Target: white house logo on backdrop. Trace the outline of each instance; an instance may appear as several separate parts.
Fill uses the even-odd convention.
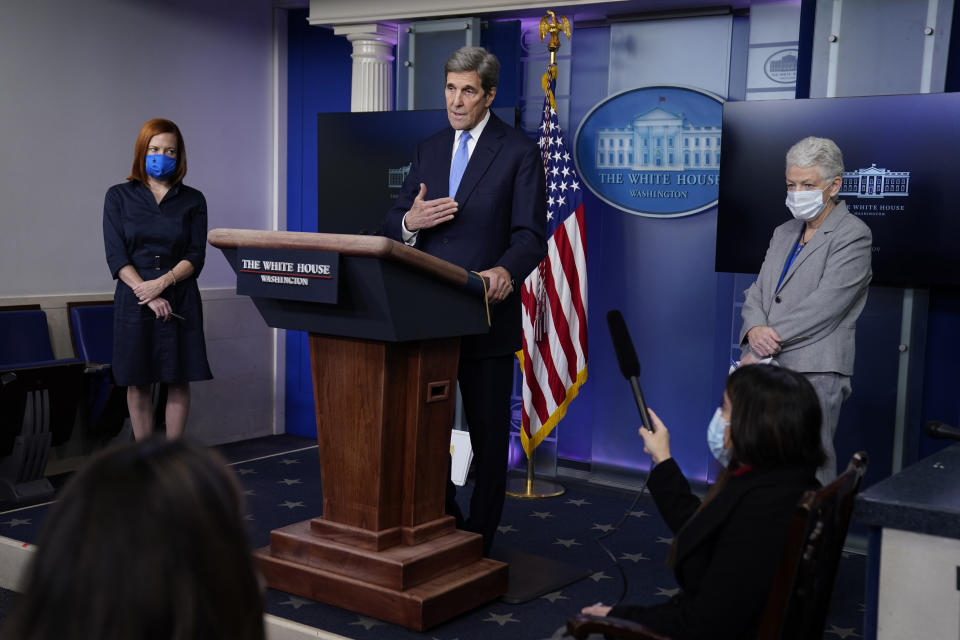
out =
[[[715,168],[719,166],[720,146],[720,127],[697,126],[684,119],[683,113],[673,113],[661,107],[657,107],[635,117],[630,125],[622,129],[612,128],[599,130],[596,135],[596,167],[601,168],[624,168],[639,171],[659,170],[680,171],[697,168]]]
[[[713,206],[717,200],[720,156],[722,99],[706,91],[673,85],[660,85],[629,90],[606,98],[594,107],[579,125],[574,144],[577,168],[589,189],[607,203],[626,212],[655,217],[674,217],[692,214]]]
[[[841,190],[838,195],[862,198],[882,198],[894,196],[904,197],[909,195],[910,171],[892,171],[882,168],[878,168],[875,163],[868,168],[863,168],[843,173]]]
[[[402,187],[403,183],[410,171],[413,163],[409,163],[401,168],[392,168],[388,169],[388,188],[394,189],[398,189]]]
[[[764,73],[767,77],[774,82],[782,84],[795,84],[797,76],[798,56],[798,49],[793,48],[778,51],[770,55],[766,60],[763,67]]]

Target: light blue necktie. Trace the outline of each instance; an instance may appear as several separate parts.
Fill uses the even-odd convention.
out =
[[[449,178],[449,197],[454,198],[469,160],[468,142],[470,138],[470,132],[464,131],[461,135],[458,147],[454,155],[452,160]]]

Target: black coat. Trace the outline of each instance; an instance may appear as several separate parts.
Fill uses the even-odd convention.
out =
[[[638,621],[656,631],[681,639],[755,638],[757,624],[778,566],[791,516],[804,491],[818,488],[813,469],[789,468],[774,470],[749,470],[737,476],[731,475],[725,487],[691,520],[700,503],[674,460],[670,459],[657,465],[649,476],[648,487],[663,518],[678,537],[674,570],[681,591],[667,603],[648,607],[626,605],[615,607],[608,615]]]

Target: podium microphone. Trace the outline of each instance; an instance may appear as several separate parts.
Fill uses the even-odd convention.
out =
[[[952,427],[940,421],[932,420],[926,423],[924,427],[924,433],[931,438],[940,439],[946,439],[960,441],[960,429]]]
[[[623,375],[630,383],[636,404],[640,414],[643,426],[652,432],[654,429],[648,413],[647,408],[638,378],[640,374],[640,364],[628,330],[620,310],[613,309],[607,313],[606,317],[614,349],[618,362],[619,367]]]

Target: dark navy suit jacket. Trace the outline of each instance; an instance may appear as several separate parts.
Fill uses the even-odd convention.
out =
[[[546,255],[545,229],[546,221],[545,178],[539,147],[522,132],[507,126],[492,113],[477,142],[455,197],[459,207],[452,220],[433,228],[420,230],[414,247],[472,271],[479,271],[498,266],[506,268],[514,281],[514,291],[504,302],[491,307],[492,325],[489,335],[464,337],[461,355],[472,357],[508,355],[521,347],[520,288],[524,279]],[[455,131],[448,127],[420,143],[410,171],[394,206],[388,213],[383,227],[385,235],[402,242],[401,222],[404,215],[411,207],[422,182],[427,186],[426,201],[447,196]]]

